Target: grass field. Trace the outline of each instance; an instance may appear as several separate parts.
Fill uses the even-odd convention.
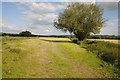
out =
[[[114,43],[116,44],[120,44],[119,41],[120,43],[120,40],[107,39],[89,39],[87,40],[96,41],[101,41]]]
[[[104,78],[117,77],[117,75],[114,71],[115,67],[99,59],[96,55],[97,54],[93,54],[80,46],[72,42],[70,39],[66,38],[54,38],[36,37],[27,38],[19,37],[3,37],[2,40],[2,68],[3,73],[2,76],[4,78]]]

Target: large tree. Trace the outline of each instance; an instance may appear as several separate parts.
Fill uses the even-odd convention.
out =
[[[75,34],[76,37],[80,40],[82,40],[86,38],[91,34],[89,33],[95,33],[93,34],[99,33],[102,26],[103,26],[104,20],[102,17],[102,9],[97,6],[94,4],[89,4],[77,3],[73,3],[71,4],[65,9],[63,13],[60,13],[56,20],[55,19],[54,26],[58,29],[62,29],[60,30],[67,32],[65,31],[69,31],[71,33]]]

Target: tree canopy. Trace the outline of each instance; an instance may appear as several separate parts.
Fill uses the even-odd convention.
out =
[[[26,37],[30,37],[32,35],[30,31],[23,31],[18,34],[21,36]]]
[[[82,40],[86,38],[91,34],[89,33],[95,33],[93,34],[99,33],[101,28],[102,28],[104,21],[104,19],[102,17],[102,9],[97,6],[94,4],[89,4],[77,3],[73,3],[67,7],[64,11],[63,13],[59,13],[59,15],[56,20],[55,19],[54,25],[56,28],[66,32],[66,31],[70,31],[68,32],[75,34],[76,37],[80,40]]]

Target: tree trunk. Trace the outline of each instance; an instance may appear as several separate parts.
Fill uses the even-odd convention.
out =
[[[75,34],[75,35],[78,39],[79,40],[81,41],[85,39],[86,38],[86,34],[82,32],[73,33]]]

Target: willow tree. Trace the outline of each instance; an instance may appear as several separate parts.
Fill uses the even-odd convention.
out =
[[[104,21],[104,20],[102,16],[102,9],[98,6],[97,6],[94,4],[88,4],[78,3],[74,3],[72,4],[71,4],[68,6],[67,7],[63,12],[64,13],[59,13],[59,15],[56,20],[55,19],[54,25],[56,28],[66,32],[67,31],[69,31],[71,33],[75,34],[75,35],[79,40],[83,40],[88,37],[91,33],[95,34],[100,32],[101,27],[102,28]]]

